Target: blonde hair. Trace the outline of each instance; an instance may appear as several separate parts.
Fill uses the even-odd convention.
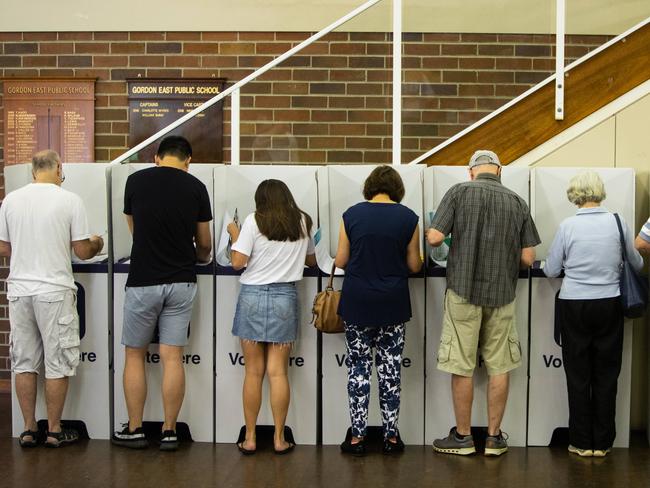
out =
[[[606,193],[604,184],[598,173],[592,170],[582,171],[571,179],[567,191],[567,197],[570,202],[578,206],[582,206],[588,202],[599,203],[606,198]]]

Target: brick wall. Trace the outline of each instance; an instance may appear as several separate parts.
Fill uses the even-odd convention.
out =
[[[303,164],[382,163],[391,161],[391,35],[383,33],[332,33],[243,89],[241,101],[241,162]],[[235,32],[49,32],[45,33],[0,33],[0,77],[96,77],[95,156],[97,161],[110,161],[126,150],[128,134],[128,106],[125,77],[224,77],[233,83],[308,37],[309,33]],[[407,162],[509,101],[554,71],[554,37],[549,35],[429,33],[408,33],[404,34],[402,162]],[[7,304],[5,295],[6,261],[0,269],[0,379],[9,377]],[[608,40],[603,36],[567,36],[566,57],[571,61]],[[224,110],[224,159],[229,161],[229,103]],[[3,143],[2,101],[0,97],[0,163]],[[4,180],[0,177],[0,196],[4,196]]]

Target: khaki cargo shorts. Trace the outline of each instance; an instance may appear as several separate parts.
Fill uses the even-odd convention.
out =
[[[79,319],[76,307],[76,293],[70,290],[23,297],[8,297],[10,325],[10,354],[13,373],[38,373],[44,361],[46,379],[53,379],[74,376],[79,362],[80,337],[79,332]]]
[[[487,369],[488,375],[500,375],[521,366],[521,350],[514,318],[515,307],[514,301],[501,307],[484,307],[473,305],[449,288],[445,295],[443,324],[439,349],[437,366],[439,370],[462,376],[470,377],[474,374],[479,346],[481,355]]]

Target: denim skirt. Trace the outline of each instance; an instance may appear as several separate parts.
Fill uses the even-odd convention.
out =
[[[233,323],[232,334],[242,339],[258,342],[277,343],[293,343],[296,339],[298,324],[298,303],[295,283],[274,283],[265,285],[242,285],[237,304]]]

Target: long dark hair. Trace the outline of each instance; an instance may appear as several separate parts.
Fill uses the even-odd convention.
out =
[[[282,181],[274,179],[269,179],[260,183],[255,192],[255,202],[256,206],[255,219],[261,233],[272,241],[296,241],[311,234],[312,219],[296,205],[295,201],[287,185]],[[305,225],[301,224],[304,216]]]

